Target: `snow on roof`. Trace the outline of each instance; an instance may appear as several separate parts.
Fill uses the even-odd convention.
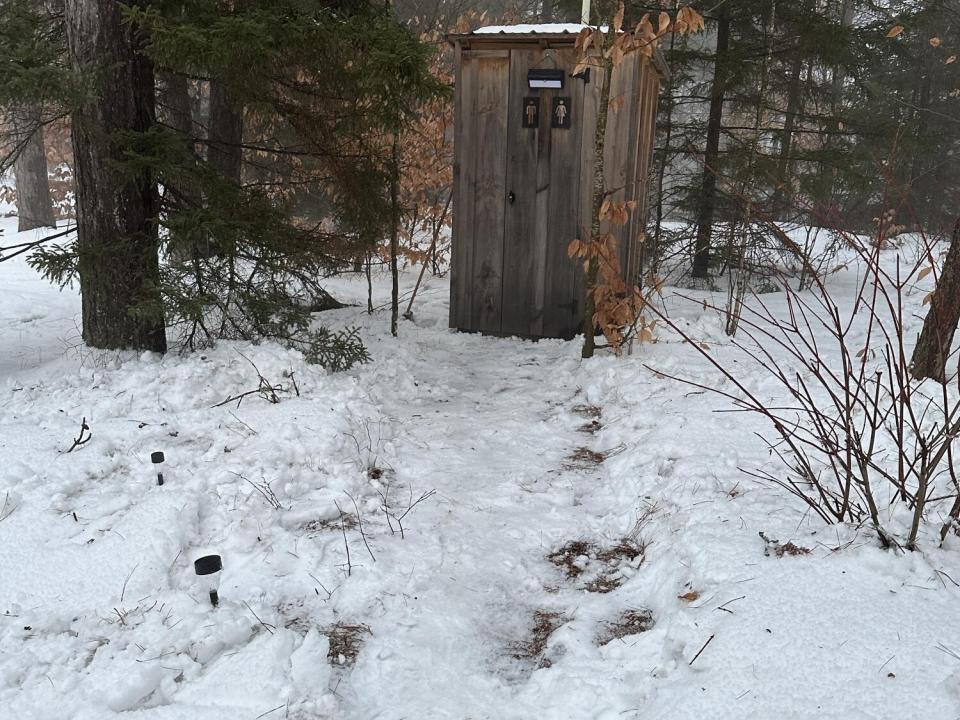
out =
[[[549,23],[547,24],[524,24],[497,26],[490,26],[479,28],[473,31],[474,34],[578,34],[586,25],[575,23]],[[605,26],[602,30],[606,30]]]

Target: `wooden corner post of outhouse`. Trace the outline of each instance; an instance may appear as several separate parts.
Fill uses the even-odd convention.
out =
[[[566,256],[570,240],[584,236],[590,226],[594,140],[600,89],[591,74],[572,76],[579,57],[574,47],[578,26],[569,31],[551,32],[479,32],[449,37],[455,48],[455,108],[450,327],[463,331],[528,338],[572,338],[583,329],[583,277],[582,265]],[[638,204],[627,225],[609,230],[619,236],[625,278],[632,279],[640,272],[640,243],[643,239],[659,83],[665,72],[661,62],[633,53],[615,68],[610,97],[617,99],[618,110],[609,116],[604,162],[607,184],[614,200],[634,200]]]

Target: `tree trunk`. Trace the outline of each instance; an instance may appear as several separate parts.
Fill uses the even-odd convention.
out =
[[[697,219],[697,231],[692,271],[692,276],[696,278],[708,278],[711,238],[716,206],[716,176],[719,154],[725,86],[725,75],[726,55],[729,49],[729,34],[730,24],[728,12],[725,7],[719,11],[716,47],[702,181],[701,185],[700,202]]]
[[[946,366],[956,329],[960,320],[960,217],[954,224],[951,244],[939,280],[931,298],[929,310],[912,357],[911,372],[916,380],[931,378],[942,384],[946,382]]]
[[[673,119],[675,103],[674,92],[674,77],[672,73],[667,79],[666,86],[662,94],[665,113],[661,112],[658,116],[665,127],[662,155],[657,174],[656,209],[656,220],[652,248],[648,248],[648,243],[643,244],[642,251],[645,255],[649,252],[653,263],[657,262],[659,256],[661,235],[664,218],[664,185],[667,167],[670,160],[671,145],[673,132]],[[668,63],[673,60],[676,37],[676,33],[671,33],[667,53]],[[675,17],[679,6],[679,0],[674,0],[672,11]],[[641,261],[641,268],[648,264],[645,257]],[[650,269],[655,273],[656,267],[651,264]]]
[[[786,189],[791,183],[790,175],[792,166],[791,157],[793,149],[793,138],[796,122],[796,118],[801,109],[802,96],[801,91],[801,77],[804,59],[799,49],[795,49],[796,55],[793,59],[791,66],[787,92],[787,105],[784,117],[784,126],[782,130],[776,180],[778,184],[774,192],[771,204],[773,216],[785,221],[784,216],[788,210]],[[764,102],[765,98],[761,97],[759,102]]]
[[[18,222],[18,231],[22,232],[42,227],[56,227],[56,223],[50,193],[42,127],[39,114],[34,108],[22,107],[13,109],[12,115],[14,135],[20,147],[14,165]]]
[[[159,71],[158,76],[158,105],[157,114],[160,121],[181,133],[186,137],[193,139],[193,127],[191,105],[188,82],[185,76],[166,71]]]
[[[613,32],[608,32],[605,36],[600,57],[602,64],[599,74],[601,83],[597,122],[593,139],[594,149],[592,171],[592,196],[590,240],[595,242],[601,234],[600,211],[606,196],[605,173],[604,162],[606,131],[608,122],[610,97],[613,69],[613,62],[611,58],[605,57],[607,49],[613,41]],[[596,326],[594,319],[596,308],[594,293],[599,275],[599,260],[592,256],[587,262],[584,287],[584,312],[583,327],[584,337],[581,353],[582,358],[592,358],[595,351],[595,338]]]
[[[399,133],[395,130],[392,145],[392,159],[390,192],[391,214],[390,264],[392,284],[391,293],[391,333],[395,338],[398,334],[399,294],[399,274],[398,269],[399,235],[401,216],[399,202],[400,164]]]
[[[74,69],[90,79],[88,99],[73,113],[72,130],[75,167],[78,263],[82,301],[82,331],[88,345],[100,348],[166,351],[164,316],[159,291],[158,238],[156,220],[159,203],[156,182],[149,172],[140,169],[134,176],[117,166],[123,155],[118,133],[139,133],[148,130],[154,122],[154,71],[148,59],[138,52],[141,40],[122,20],[119,1],[113,0],[66,0],[65,21],[70,61]]]
[[[236,103],[228,91],[220,82],[212,81],[210,85],[210,104],[208,130],[209,162],[221,175],[239,185],[241,181],[242,157],[243,111]]]

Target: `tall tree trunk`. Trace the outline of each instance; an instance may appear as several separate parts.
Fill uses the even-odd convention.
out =
[[[165,70],[159,70],[157,74],[157,118],[159,122],[178,132],[182,137],[181,151],[184,162],[190,163],[195,153],[193,112],[187,77]],[[172,216],[180,208],[201,203],[202,199],[197,191],[180,178],[175,176],[164,179],[164,212]],[[201,258],[213,255],[209,239],[195,239],[191,244],[169,242],[166,249],[169,256],[183,262],[192,258]]]
[[[42,227],[57,227],[51,200],[42,128],[39,113],[36,108],[28,107],[13,108],[12,117],[14,134],[20,147],[14,166],[18,223],[18,231],[22,232]]]
[[[391,333],[395,338],[398,334],[399,300],[399,273],[398,269],[399,235],[401,217],[399,199],[400,165],[399,132],[395,130],[392,145],[392,158],[390,192],[391,214],[390,259],[391,278],[392,282],[391,297]]]
[[[166,350],[164,317],[159,290],[158,242],[156,220],[159,203],[156,183],[150,173],[142,170],[132,177],[116,166],[123,156],[117,133],[144,132],[154,123],[154,83],[152,63],[138,51],[142,40],[121,20],[121,4],[115,0],[66,0],[65,21],[69,55],[73,68],[91,78],[88,99],[74,112],[72,126],[76,190],[76,204],[83,338],[91,346],[101,348],[126,348],[162,352]],[[149,0],[141,0],[130,4],[145,4]]]
[[[655,272],[655,264],[659,257],[662,228],[664,217],[664,184],[667,167],[670,160],[671,145],[673,132],[673,117],[675,104],[674,93],[674,76],[672,72],[667,79],[666,87],[663,93],[665,113],[659,113],[665,126],[664,142],[661,161],[657,173],[656,210],[656,220],[652,248],[648,248],[648,243],[644,243],[641,249],[644,254],[641,264],[642,268],[648,263],[645,256],[649,253],[652,261],[651,270]],[[668,63],[673,59],[676,37],[676,33],[671,33],[667,53]],[[679,6],[679,0],[674,0],[672,10],[675,17]]]
[[[718,163],[725,88],[726,56],[729,49],[729,37],[730,23],[728,11],[724,5],[718,13],[717,40],[712,83],[703,172],[697,221],[697,231],[692,271],[692,276],[696,278],[708,278],[711,238],[716,206],[716,175]]]
[[[930,377],[943,385],[946,381],[946,366],[956,329],[960,320],[960,218],[956,218],[951,243],[939,280],[931,298],[929,310],[912,357],[911,372],[914,378],[920,380]]]
[[[830,116],[827,134],[824,139],[824,156],[829,158],[833,155],[835,143],[839,142],[839,137],[842,125],[841,120],[843,89],[846,73],[843,65],[838,61],[831,69],[830,96]],[[834,204],[839,172],[837,164],[821,161],[819,164],[821,176],[830,178],[827,190],[827,198],[830,204]],[[837,9],[837,17],[841,30],[845,31],[853,25],[854,15],[854,9],[852,0],[841,0]]]
[[[592,197],[590,238],[593,242],[600,236],[601,228],[600,213],[606,194],[604,159],[613,68],[613,60],[605,55],[613,40],[613,32],[605,33],[600,60],[602,64],[597,74],[601,82],[597,121],[593,141],[594,147],[592,171]],[[584,339],[581,351],[581,358],[592,358],[595,351],[595,339],[596,325],[594,319],[596,308],[594,293],[599,277],[599,260],[592,256],[587,262],[584,287],[584,314],[583,325]]]
[[[796,118],[801,109],[802,93],[801,77],[804,59],[798,47],[791,64],[787,93],[787,105],[784,116],[784,126],[782,130],[776,180],[778,184],[774,192],[771,204],[773,215],[782,220],[787,210],[787,188],[791,182],[790,178],[792,165],[791,158],[793,147],[793,138],[796,122]],[[759,101],[764,102],[765,98],[761,97]]]
[[[193,128],[191,104],[187,77],[168,71],[159,71],[158,76],[158,103],[157,113],[159,121],[182,133],[185,137],[193,139]]]
[[[242,157],[243,109],[234,100],[230,93],[220,82],[212,81],[210,85],[210,114],[208,126],[209,162],[222,176],[238,184],[241,183]]]

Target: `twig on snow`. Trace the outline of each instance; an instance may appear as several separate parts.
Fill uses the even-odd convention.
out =
[[[0,508],[0,522],[8,518],[17,508],[17,506],[10,504],[10,496],[9,491],[5,493],[3,505]]]
[[[394,516],[394,518],[397,522],[400,529],[401,538],[405,539],[403,526],[402,525],[402,520],[420,503],[436,494],[436,489],[432,489],[429,491],[425,492],[415,501],[410,502],[407,509],[399,516]],[[411,490],[411,501],[412,499],[412,488]]]
[[[712,634],[700,649],[689,663],[688,665],[692,666],[693,664],[698,658],[714,638],[716,634]]]
[[[344,514],[338,503],[334,501],[340,515],[341,528],[343,536],[346,552],[348,576],[349,578],[352,573],[352,566],[350,556],[349,546],[345,529],[344,518]]]
[[[243,603],[260,624],[272,635],[274,632],[271,626],[263,621],[253,610],[248,603],[244,599]]]
[[[123,584],[121,594],[121,603],[123,602],[126,589],[127,585],[129,581],[132,577],[139,565],[139,561],[132,569],[128,576],[126,578]]]
[[[358,504],[354,496],[349,493],[346,493],[353,503],[356,511],[359,531],[370,556],[375,563],[376,559],[370,547],[365,534],[362,523],[362,519]]]
[[[84,416],[81,423],[81,428],[77,438],[73,439],[73,443],[66,453],[70,453],[77,448],[85,444],[91,440],[92,434]],[[83,436],[86,432],[86,437]]]
[[[286,703],[282,705],[280,705],[257,716],[258,717],[254,720],[258,720],[282,708],[286,707]]]
[[[248,478],[240,474],[233,471],[227,471],[232,474],[246,481],[260,493],[271,507],[276,510],[284,509],[282,504],[275,494],[269,482],[264,479],[262,483],[258,484],[252,481]]]

